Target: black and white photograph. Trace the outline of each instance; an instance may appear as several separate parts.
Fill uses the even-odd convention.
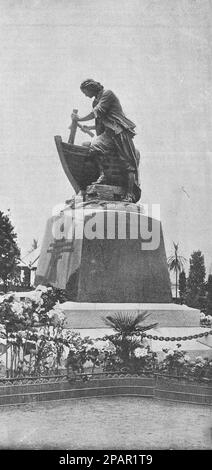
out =
[[[212,85],[212,0],[0,0],[0,348],[0,456],[19,455],[25,450],[37,457],[44,450],[56,465],[74,465],[94,469],[102,465],[164,465],[166,456],[177,456],[179,451],[201,452],[201,463],[212,448]],[[160,462],[155,451],[163,451]]]

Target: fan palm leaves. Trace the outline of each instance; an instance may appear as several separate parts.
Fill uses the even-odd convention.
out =
[[[149,325],[141,326],[141,322],[142,322],[151,314],[146,311],[140,313],[135,316],[133,316],[127,313],[122,313],[122,312],[114,314],[113,316],[107,316],[104,320],[105,324],[116,331],[119,335],[124,336],[132,336],[139,332],[143,332],[156,326],[158,324],[157,323]]]
[[[183,271],[185,262],[188,261],[183,256],[179,255],[178,251],[179,247],[179,243],[177,243],[173,242],[174,248],[174,255],[170,256],[167,260],[169,270],[175,272],[176,286],[176,299],[178,296],[178,281],[179,273]]]
[[[129,362],[130,356],[133,350],[137,347],[141,345],[141,340],[139,340],[135,337],[142,335],[142,333],[157,326],[157,323],[146,325],[141,325],[141,323],[151,314],[146,311],[139,313],[135,316],[133,316],[128,313],[116,313],[112,316],[108,316],[104,319],[104,323],[115,331],[117,334],[108,336],[108,338],[118,349],[121,358],[125,365]]]

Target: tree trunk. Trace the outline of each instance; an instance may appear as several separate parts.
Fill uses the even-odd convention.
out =
[[[11,357],[10,372],[10,377],[13,377],[13,367],[14,355],[13,346],[11,343]]]
[[[6,377],[10,376],[9,375],[8,366],[8,332],[6,335]]]

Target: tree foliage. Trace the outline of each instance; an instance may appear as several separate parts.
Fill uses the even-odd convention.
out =
[[[64,346],[68,344],[63,331],[64,315],[59,306],[59,301],[63,302],[66,297],[62,290],[44,286],[38,286],[36,290],[30,292],[29,296],[20,301],[15,294],[6,294],[0,302],[0,338],[6,339],[6,374],[11,377],[23,374],[26,372],[30,375],[48,372],[50,368],[58,370],[64,350]]]
[[[175,273],[176,291],[176,300],[178,296],[178,279],[179,275],[182,271],[184,267],[184,262],[185,264],[186,260],[181,254],[180,256],[178,251],[179,247],[179,244],[174,242],[173,241],[174,251],[174,255],[170,256],[167,260],[169,270],[174,272]]]
[[[207,296],[206,311],[206,315],[211,315],[212,317],[212,276],[211,273],[208,277],[207,288]]]
[[[8,216],[1,211],[0,212],[0,278],[3,282],[5,291],[7,290],[9,282],[10,282],[16,277],[17,273],[17,264],[20,258],[20,251],[17,244],[17,236],[14,231],[14,229]]]
[[[206,272],[204,260],[204,256],[199,249],[198,251],[193,252],[190,258],[190,265],[189,274],[187,282],[187,287],[186,302],[188,306],[195,308],[204,309],[205,305],[205,295],[206,291],[205,278]]]
[[[182,270],[179,275],[179,292],[180,298],[182,305],[185,301],[186,294],[186,290],[187,282],[185,272],[186,271]]]

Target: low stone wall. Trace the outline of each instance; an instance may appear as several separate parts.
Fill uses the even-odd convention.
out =
[[[208,385],[197,383],[189,382],[184,379],[179,379],[173,378],[157,375],[155,382],[154,394],[155,398],[159,399],[175,401],[185,402],[197,404],[212,405],[212,384]]]
[[[60,376],[53,378],[47,378],[41,383],[32,383],[33,378],[29,378],[29,383],[20,383],[20,381],[12,380],[13,384],[8,380],[0,382],[0,406],[13,405],[45,401],[95,397],[110,396],[129,396],[146,397],[159,399],[192,403],[208,405],[212,405],[212,385],[203,385],[178,381],[172,378],[163,376],[145,377],[134,376],[108,375],[101,374],[99,377],[95,375],[88,380],[84,381],[83,378],[74,380],[68,380],[66,376]]]
[[[153,397],[155,381],[154,378],[144,377],[135,377],[131,376],[125,377],[116,376],[99,378],[94,376],[93,378],[87,381],[79,380],[68,380],[63,378],[62,381],[41,383],[14,385],[6,385],[0,386],[0,405],[16,404],[20,404],[39,401],[57,400],[75,398],[84,398],[104,396],[130,395],[145,396]]]

